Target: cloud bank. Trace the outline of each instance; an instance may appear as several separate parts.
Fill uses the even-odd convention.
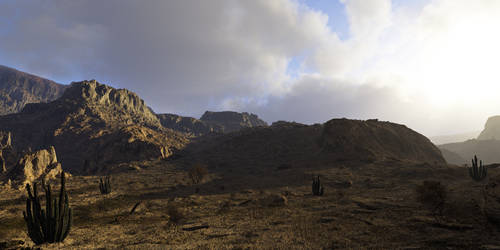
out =
[[[139,94],[157,112],[168,112],[198,116],[205,110],[234,110],[254,112],[268,121],[287,120],[309,123],[322,122],[337,116],[362,119],[375,118],[402,123],[427,135],[446,134],[480,129],[488,116],[500,113],[500,99],[495,97],[500,90],[499,78],[496,62],[500,56],[500,36],[496,30],[500,22],[500,1],[427,0],[417,8],[413,5],[395,4],[388,0],[342,0],[349,23],[349,36],[342,40],[328,22],[329,14],[309,7],[307,1],[277,0],[232,1],[228,0],[202,1],[116,0],[100,1],[66,0],[36,1],[19,0],[0,2],[0,63],[63,82],[96,79],[116,87],[129,89]]]

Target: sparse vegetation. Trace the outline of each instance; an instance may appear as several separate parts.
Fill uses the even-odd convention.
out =
[[[487,169],[485,166],[484,167],[481,159],[478,166],[478,159],[476,154],[472,160],[472,166],[468,168],[470,177],[474,180],[478,182],[483,181],[487,176]]]
[[[482,182],[486,180],[487,174],[487,167],[482,165],[484,164],[483,163],[481,159],[478,165],[478,159],[476,155],[475,154],[472,160],[472,166],[468,168],[469,172],[469,176],[475,181],[478,182]],[[487,203],[487,199],[486,188],[487,184],[485,181],[481,187],[482,202],[481,209],[484,214],[484,211]]]
[[[176,203],[169,203],[167,207],[167,214],[169,217],[169,222],[172,222],[173,224],[177,224],[181,223],[184,220],[185,216],[184,214]]]
[[[422,184],[417,186],[416,191],[417,197],[417,201],[424,205],[431,211],[434,216],[442,216],[447,196],[447,191],[445,186],[438,181],[424,181]]]
[[[321,186],[320,178],[318,175],[315,179],[313,176],[312,191],[313,195],[318,196],[322,196],[324,192],[324,189],[322,185]]]
[[[111,188],[110,177],[108,176],[106,176],[103,181],[103,178],[100,178],[99,189],[101,194],[107,194],[111,193]]]
[[[201,182],[208,173],[208,172],[207,168],[204,165],[198,164],[196,165],[188,171],[188,174],[193,184],[197,184]]]
[[[50,184],[46,185],[42,184],[43,188],[45,189],[46,209],[42,209],[36,183],[33,184],[33,192],[32,194],[30,184],[25,185],[28,195],[26,202],[26,210],[23,214],[27,227],[28,235],[35,244],[61,242],[66,238],[70,231],[72,216],[72,211],[69,205],[68,195],[65,188],[65,173],[61,172],[61,184],[59,198],[52,196]]]

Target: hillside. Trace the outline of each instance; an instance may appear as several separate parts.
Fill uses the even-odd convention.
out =
[[[0,115],[2,115],[20,112],[27,103],[31,103],[50,102],[60,97],[68,86],[64,85],[36,76],[26,73],[7,67],[0,65]]]
[[[334,162],[338,161],[371,162],[394,161],[418,163],[426,163],[432,165],[441,166],[446,164],[438,148],[431,143],[426,137],[402,125],[374,120],[365,121],[342,119],[333,119],[322,125],[305,125],[297,123],[282,122],[276,123],[268,127],[247,128],[240,131],[221,136],[215,136],[207,138],[201,138],[190,145],[180,154],[194,157],[193,161],[208,162],[213,165],[242,166],[260,165],[260,166],[308,164],[314,164],[318,162]]]
[[[136,94],[124,89],[116,89],[94,81],[73,82],[62,97],[52,102],[46,103],[28,104],[20,113],[0,116],[0,130],[12,132],[12,145],[19,151],[29,148],[36,149],[54,146],[61,162],[65,169],[78,173],[106,171],[110,164],[168,156],[174,151],[182,147],[188,141],[183,135],[162,127],[159,120]]]

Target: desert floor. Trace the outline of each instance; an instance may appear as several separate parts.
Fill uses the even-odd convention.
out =
[[[193,184],[187,173],[192,166],[188,160],[182,160],[135,162],[120,166],[128,170],[111,174],[112,194],[101,195],[98,186],[99,176],[73,176],[67,179],[67,187],[74,216],[72,229],[67,239],[62,243],[39,245],[43,249],[291,249],[454,249],[459,248],[482,249],[500,249],[499,228],[487,220],[481,212],[481,198],[478,184],[471,179],[463,167],[435,167],[397,162],[364,163],[342,162],[310,166],[267,166],[209,167],[208,174],[200,184]],[[33,243],[28,237],[22,214],[25,208],[26,193],[14,190],[0,189],[0,248],[11,248],[32,247]],[[436,218],[426,207],[416,201],[416,186],[426,180],[439,180],[447,187],[448,193],[443,217]],[[325,190],[325,196],[313,196],[311,192],[311,176],[320,174]],[[131,209],[137,202],[141,202],[135,212],[130,214]],[[497,175],[499,170],[491,168],[489,176]],[[53,183],[58,191],[59,181]]]

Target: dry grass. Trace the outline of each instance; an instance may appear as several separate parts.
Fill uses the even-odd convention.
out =
[[[73,177],[68,180],[67,185],[74,216],[73,228],[63,244],[42,245],[43,249],[199,249],[385,249],[411,248],[422,249],[465,248],[477,249],[487,245],[500,245],[500,235],[494,225],[489,225],[483,215],[475,212],[477,191],[470,183],[464,169],[454,168],[432,169],[420,169],[411,165],[403,166],[398,163],[369,164],[339,167],[333,164],[312,169],[308,167],[280,170],[258,166],[255,174],[247,174],[244,166],[229,173],[223,169],[218,172],[213,172],[214,178],[196,185],[203,191],[196,195],[195,187],[178,183],[187,175],[175,162],[158,161],[140,172],[116,174],[114,180],[115,191],[106,197],[99,194],[98,177]],[[21,191],[0,192],[0,241],[19,240],[26,242],[16,247],[33,246],[26,234],[22,214],[24,202]],[[416,198],[415,188],[430,176],[439,180],[448,187],[447,201],[453,209],[444,209],[444,220],[436,222],[430,213],[422,209]],[[324,175],[325,195],[320,197],[311,195],[311,173]],[[279,194],[286,194],[287,203],[277,206],[264,202]],[[354,184],[349,188],[338,184],[351,179]],[[130,214],[130,209],[136,202],[142,202],[134,213]],[[203,225],[209,227],[191,231],[183,230]]]

